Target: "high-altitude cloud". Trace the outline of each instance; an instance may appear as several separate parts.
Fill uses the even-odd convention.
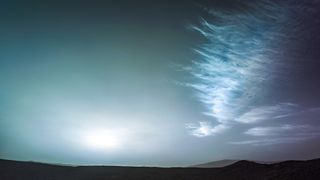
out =
[[[284,9],[275,4],[263,2],[245,12],[240,13],[236,12],[219,11],[213,10],[209,12],[214,20],[212,23],[202,18],[200,26],[193,26],[193,29],[197,30],[208,40],[207,43],[194,50],[200,55],[199,61],[194,61],[191,73],[198,81],[190,85],[197,90],[200,101],[206,105],[207,109],[207,114],[215,118],[220,126],[230,123],[240,116],[248,111],[248,107],[255,101],[264,90],[267,83],[272,80],[277,63],[274,58],[278,42],[283,34],[282,30],[287,21]],[[202,128],[201,122],[199,128]],[[268,11],[272,10],[272,14]]]
[[[270,145],[274,144],[291,143],[295,143],[303,141],[312,139],[319,138],[320,134],[320,125],[318,121],[319,113],[320,113],[319,108],[302,109],[297,107],[296,110],[281,116],[265,120],[274,125],[269,125],[264,122],[258,123],[261,125],[257,125],[257,123],[253,123],[251,128],[247,129],[243,134],[246,138],[246,140],[234,141],[229,142],[229,144],[240,145]]]
[[[257,123],[263,121],[280,118],[283,117],[288,116],[294,112],[298,109],[298,105],[290,103],[280,103],[282,104],[278,104],[270,106],[262,106],[254,108],[253,108],[242,114],[242,115],[235,119],[235,121],[242,123]]]
[[[231,11],[218,9],[207,10],[212,19],[201,19],[200,25],[191,27],[201,34],[208,41],[195,49],[199,58],[193,62],[193,66],[188,70],[196,79],[190,86],[195,89],[199,99],[207,109],[204,114],[211,116],[215,121],[209,123],[201,121],[197,123],[192,123],[187,125],[192,135],[201,137],[218,134],[238,124],[253,124],[289,116],[299,111],[298,105],[288,102],[275,101],[275,103],[271,104],[263,99],[268,90],[279,76],[283,75],[287,59],[280,55],[284,50],[284,45],[290,41],[292,31],[288,31],[298,22],[290,16],[291,10],[295,7],[285,3],[278,3],[271,1],[261,1],[255,3],[247,4],[245,11]],[[272,130],[267,128],[261,128],[250,129],[245,133],[253,135],[259,135]],[[279,125],[278,131],[291,125],[283,126]]]

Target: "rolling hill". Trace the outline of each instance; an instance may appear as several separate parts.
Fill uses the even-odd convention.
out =
[[[0,179],[3,180],[81,180],[155,180],[235,180],[252,180],[256,179],[263,180],[273,179],[282,180],[299,180],[320,179],[320,159],[313,159],[315,160],[299,161],[288,161],[271,164],[261,164],[254,162],[242,160],[228,166],[217,168],[197,168],[193,167],[185,168],[167,168],[145,167],[128,167],[106,166],[63,166],[46,164],[31,162],[25,162],[5,160],[0,160]]]
[[[213,168],[224,167],[235,163],[239,161],[240,160],[231,160],[227,159],[225,160],[215,161],[199,164],[191,166],[190,167],[206,168]]]

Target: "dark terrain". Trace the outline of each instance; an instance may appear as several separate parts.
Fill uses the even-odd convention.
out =
[[[226,179],[230,180],[234,179],[241,180],[256,179],[263,180],[267,179],[288,180],[316,180],[320,179],[320,159],[313,159],[315,160],[301,161],[288,161],[271,164],[263,164],[247,161],[239,161],[231,165],[219,168],[171,168],[139,167],[126,167],[104,166],[76,166],[78,167],[53,165],[30,162],[24,162],[5,160],[0,160],[0,180],[222,180]]]

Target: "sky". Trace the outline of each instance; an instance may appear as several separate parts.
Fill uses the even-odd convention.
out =
[[[316,0],[304,1],[291,0],[281,1],[272,0],[242,1],[235,0],[219,1],[192,0],[180,1],[119,1],[5,1],[0,4],[0,158],[64,164],[92,164],[146,166],[185,166],[222,159],[243,159],[263,161],[275,161],[291,159],[310,159],[320,157],[320,50],[320,15],[317,8],[320,2]]]

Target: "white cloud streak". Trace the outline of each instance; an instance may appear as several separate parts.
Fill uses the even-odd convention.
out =
[[[291,133],[295,133],[291,131],[303,131],[312,129],[307,125],[292,125],[286,124],[276,127],[257,127],[251,128],[244,132],[244,134],[245,134],[253,136],[272,136],[284,134]]]
[[[189,129],[191,134],[192,135],[198,137],[204,137],[221,133],[228,129],[228,126],[224,125],[225,124],[221,124],[214,126],[210,125],[210,123],[206,122],[199,122],[199,124],[187,124],[187,129]]]
[[[308,136],[304,137],[288,137],[270,138],[258,139],[252,140],[238,141],[230,142],[227,144],[238,145],[246,145],[261,146],[265,146],[279,144],[290,144],[299,142],[307,140],[313,138],[313,135],[312,137]]]
[[[191,135],[198,137],[205,137],[220,134],[231,128],[236,128],[239,126],[249,128],[241,135],[252,139],[235,142],[230,142],[230,144],[241,144],[264,145],[284,143],[293,143],[311,138],[318,134],[318,129],[310,127],[307,123],[302,125],[291,121],[289,122],[287,118],[296,118],[311,110],[304,110],[296,104],[287,102],[270,104],[264,98],[275,79],[283,75],[283,71],[278,70],[289,64],[283,61],[285,60],[281,54],[281,49],[291,38],[295,31],[290,35],[287,30],[291,27],[296,27],[298,20],[288,18],[293,6],[283,3],[279,3],[265,0],[250,5],[251,9],[243,13],[239,12],[230,12],[221,9],[207,10],[213,17],[214,23],[201,18],[200,26],[192,26],[191,28],[200,33],[208,41],[194,50],[200,57],[193,62],[192,66],[183,68],[187,71],[194,77],[194,81],[186,85],[191,87],[195,90],[199,100],[206,108],[204,114],[213,117],[213,123],[203,121],[187,124],[186,127],[190,132]]]
[[[248,122],[258,120],[254,113],[265,114],[264,119],[268,117],[268,112],[254,112],[244,115],[244,118],[237,118],[244,112],[247,112],[250,107],[257,97],[257,92],[263,92],[269,81],[276,75],[275,68],[279,63],[270,57],[277,55],[278,41],[283,37],[282,30],[286,23],[285,9],[268,1],[261,4],[257,3],[257,7],[252,10],[245,13],[230,13],[223,11],[209,11],[217,21],[212,23],[202,19],[200,26],[192,26],[191,28],[197,31],[205,37],[208,41],[194,51],[201,57],[197,61],[193,61],[193,66],[186,68],[197,81],[189,84],[187,84],[196,90],[199,100],[206,106],[207,110],[204,114],[208,115],[214,118],[219,125],[214,126],[210,126],[202,122],[197,126],[188,127],[193,135],[200,137],[216,134],[223,131],[237,120],[240,122],[246,122],[244,119],[246,116],[250,118]],[[273,14],[269,14],[270,10],[272,10]]]
[[[270,106],[266,106],[256,107],[251,109],[234,120],[241,123],[255,123],[267,120],[280,118],[283,117],[288,116],[291,114],[296,112],[298,107],[298,105],[290,103],[281,103],[276,105]]]
[[[251,128],[244,132],[245,135],[248,135],[255,139],[253,139],[238,141],[229,142],[229,144],[238,145],[253,145],[255,146],[280,144],[299,143],[299,142],[318,137],[320,136],[319,126],[303,125],[295,125],[285,124],[283,125],[277,126],[257,127]]]

